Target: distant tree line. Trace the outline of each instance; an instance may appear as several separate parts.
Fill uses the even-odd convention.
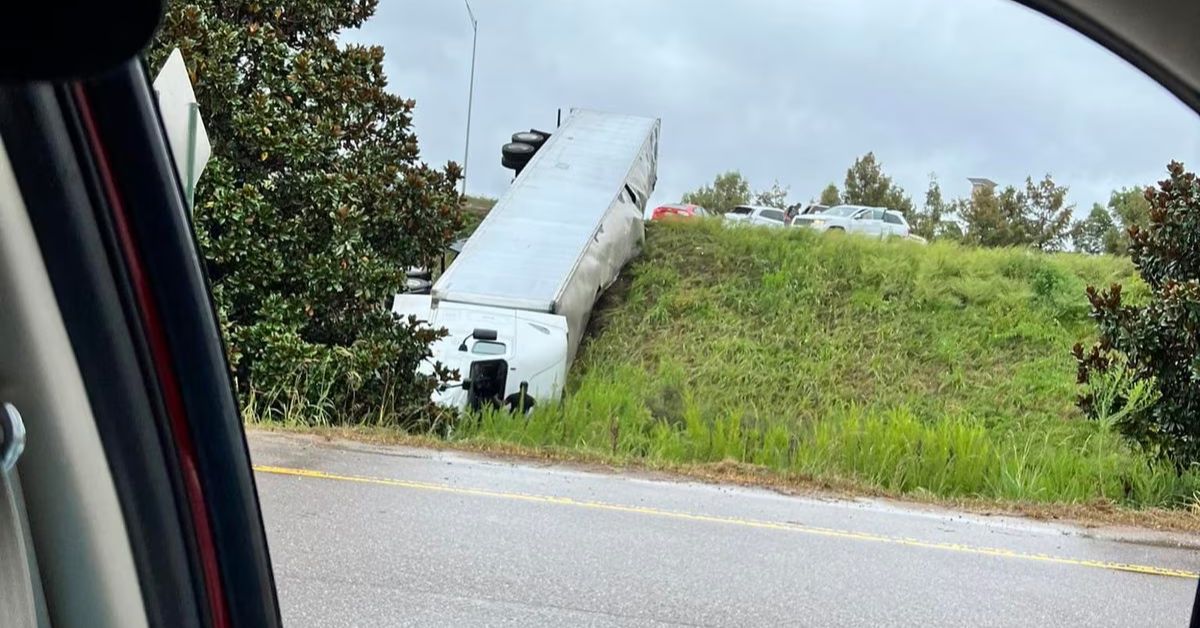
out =
[[[898,211],[904,215],[914,234],[929,239],[950,239],[973,245],[994,247],[1023,246],[1045,251],[1060,250],[1070,247],[1084,253],[1126,255],[1130,245],[1129,228],[1147,225],[1149,208],[1142,188],[1130,187],[1113,191],[1107,206],[1094,204],[1087,216],[1073,221],[1074,205],[1067,202],[1068,187],[1057,184],[1049,173],[1040,179],[1029,177],[1019,186],[976,186],[967,198],[945,199],[936,175],[931,173],[923,205],[917,206],[903,188],[887,175],[872,151],[855,160],[847,170],[841,190],[833,181],[822,190],[816,202],[826,206],[848,204],[884,207]],[[741,173],[735,170],[719,174],[713,182],[683,196],[683,201],[703,206],[717,213],[723,213],[738,205],[751,203],[782,208],[798,208],[803,203],[788,203],[789,188],[776,182],[766,189],[754,191]]]

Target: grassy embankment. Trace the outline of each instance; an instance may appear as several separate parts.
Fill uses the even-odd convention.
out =
[[[1129,449],[1120,438],[1078,414],[1071,345],[1092,335],[1083,286],[1122,281],[1135,299],[1145,293],[1128,260],[1067,254],[1046,255],[1017,250],[991,250],[817,235],[797,230],[726,229],[715,223],[651,225],[645,254],[626,271],[624,285],[613,288],[593,321],[593,332],[575,364],[564,404],[540,407],[526,420],[499,413],[466,418],[449,438],[464,444],[492,443],[614,461],[666,466],[731,460],[760,466],[774,476],[873,487],[892,493],[1036,502],[1081,503],[1108,501],[1135,507],[1191,505],[1200,482],[1198,474],[1179,475]]]
[[[463,226],[460,230],[460,234],[464,237],[469,236],[478,226],[483,219],[497,202],[497,198],[478,196],[471,196],[469,195],[464,198],[463,207]]]

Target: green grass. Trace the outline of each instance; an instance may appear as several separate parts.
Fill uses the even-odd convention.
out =
[[[526,419],[493,412],[464,418],[451,437],[574,450],[621,459],[684,463],[732,460],[759,465],[789,476],[858,482],[894,492],[1037,502],[1082,503],[1104,500],[1134,506],[1175,506],[1193,503],[1200,475],[1181,475],[1132,451],[1103,424],[1086,421],[1073,405],[1077,390],[1070,345],[1092,337],[1084,286],[1120,282],[1135,301],[1147,293],[1127,259],[991,249],[818,235],[799,230],[726,229],[711,221],[649,226],[645,254],[623,273],[627,284],[613,288],[594,318],[592,333],[576,361],[565,402],[539,408]]]
[[[466,195],[463,200],[462,212],[463,222],[462,228],[458,231],[458,236],[464,238],[470,236],[494,206],[498,202],[496,198],[480,196],[476,196]]]

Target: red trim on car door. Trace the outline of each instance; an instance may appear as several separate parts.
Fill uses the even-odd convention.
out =
[[[104,195],[111,209],[114,228],[135,294],[157,378],[171,425],[171,431],[182,468],[182,479],[196,535],[196,546],[200,554],[204,583],[215,627],[224,628],[230,626],[227,607],[222,591],[219,563],[203,489],[198,472],[198,459],[189,428],[189,423],[166,336],[126,214],[126,209],[116,187],[103,144],[100,138],[85,90],[81,84],[74,83],[72,89],[97,168]]]

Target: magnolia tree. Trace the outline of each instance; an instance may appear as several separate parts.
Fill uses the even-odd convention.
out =
[[[420,162],[412,122],[413,102],[387,91],[381,47],[339,43],[339,32],[360,26],[375,12],[374,0],[221,2],[200,0],[170,3],[159,35],[148,55],[155,68],[177,46],[186,60],[214,153],[197,191],[193,221],[217,305],[233,373],[242,401],[267,414],[308,409],[305,418],[355,422],[366,416],[408,424],[425,415],[429,394],[439,377],[415,374],[437,333],[411,320],[397,321],[389,312],[390,299],[405,286],[405,268],[433,261],[460,225],[459,199],[453,187],[461,172],[455,163],[436,170]]]
[[[1087,292],[1099,330],[1099,339],[1086,353],[1081,345],[1074,346],[1080,383],[1086,385],[1078,403],[1090,418],[1109,421],[1125,435],[1150,451],[1183,467],[1200,462],[1200,181],[1175,161],[1168,166],[1169,177],[1143,193],[1148,206],[1145,227],[1133,225],[1129,228],[1130,253],[1140,275],[1152,292],[1144,306],[1125,303],[1119,283],[1101,291],[1089,286]]]

